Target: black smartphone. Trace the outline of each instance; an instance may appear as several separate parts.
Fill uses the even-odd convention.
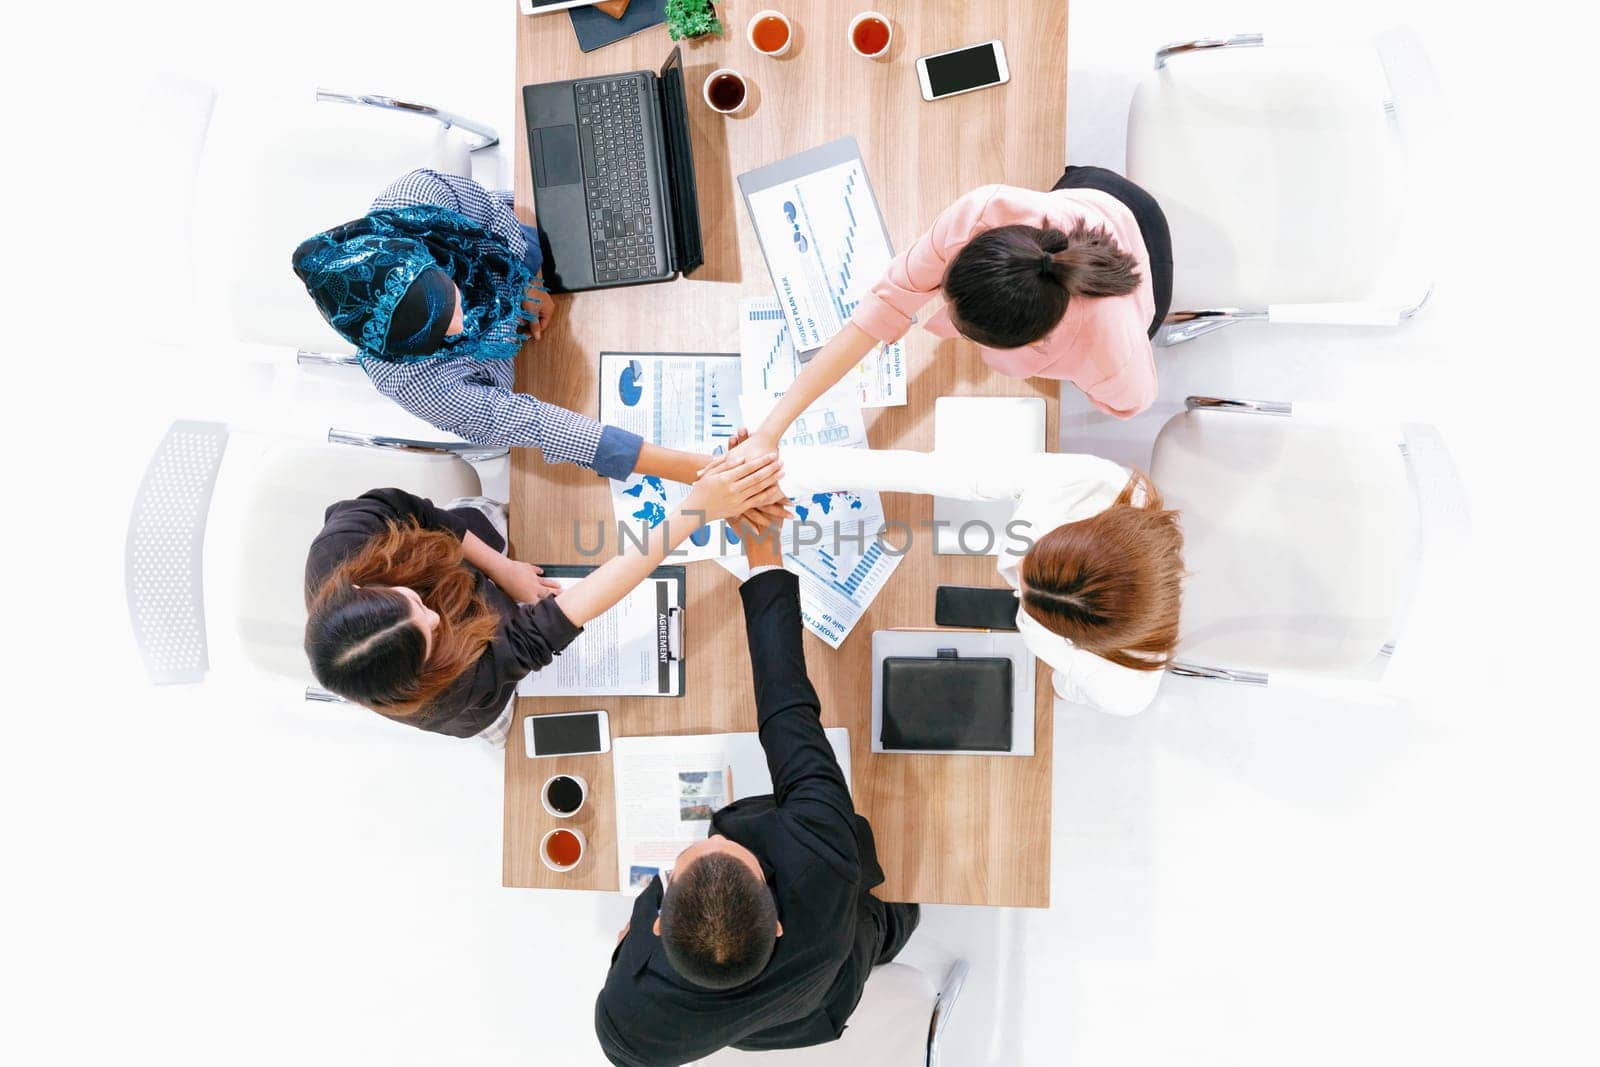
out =
[[[1016,593],[1009,588],[940,586],[936,589],[935,622],[940,626],[997,630],[1017,630],[1016,619],[1019,603]]]

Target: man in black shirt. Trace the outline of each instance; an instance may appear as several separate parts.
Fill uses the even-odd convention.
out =
[[[874,964],[891,961],[910,936],[919,919],[918,905],[882,903],[868,891],[883,881],[870,825],[854,811],[848,785],[820,724],[819,700],[806,675],[797,578],[782,569],[776,536],[744,539],[752,574],[741,587],[755,687],[759,737],[767,758],[775,793],[734,802],[713,815],[709,837],[682,852],[665,881],[656,878],[638,897],[595,1007],[595,1029],[605,1054],[618,1067],[674,1067],[731,1045],[750,1050],[802,1047],[834,1040],[841,1034]]]

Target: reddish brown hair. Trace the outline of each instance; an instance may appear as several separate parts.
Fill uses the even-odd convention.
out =
[[[402,526],[391,521],[386,531],[372,537],[357,554],[341,564],[309,599],[305,646],[318,682],[330,691],[392,717],[405,718],[430,703],[478,661],[497,631],[500,620],[477,592],[475,575],[463,564],[461,544],[447,532],[421,530],[414,521]],[[395,588],[409,587],[441,618],[425,660],[423,633],[410,619],[410,604]]]
[[[1136,472],[1110,507],[1094,517],[1062,525],[1039,539],[1023,559],[1021,575],[1024,587],[1021,597],[1024,609],[1042,625],[1081,648],[1121,666],[1137,670],[1162,670],[1169,664],[1177,643],[1181,595],[1183,538],[1176,511],[1164,509],[1159,495],[1145,474]],[[1136,492],[1143,489],[1143,503],[1132,503]]]

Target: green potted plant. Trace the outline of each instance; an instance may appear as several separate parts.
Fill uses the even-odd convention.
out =
[[[710,0],[667,0],[664,11],[665,18],[671,39],[695,38],[713,34],[721,35],[723,26],[717,17]]]

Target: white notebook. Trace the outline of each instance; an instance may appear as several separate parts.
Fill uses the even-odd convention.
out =
[[[1008,457],[1046,451],[1046,403],[1041,397],[938,397],[935,412],[935,452],[962,451],[981,455],[997,464],[1004,464]],[[1006,541],[1002,534],[1011,518],[1014,505],[1008,501],[973,501],[934,498],[936,530],[935,551],[940,554],[997,555]],[[968,531],[963,548],[962,527],[970,523],[982,524]]]

